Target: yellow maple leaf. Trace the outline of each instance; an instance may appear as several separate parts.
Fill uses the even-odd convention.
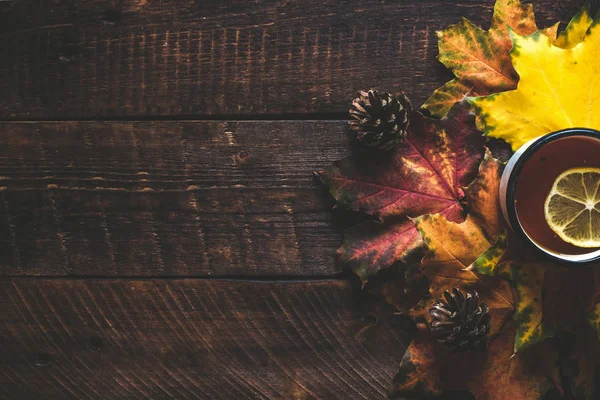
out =
[[[538,31],[530,36],[521,36],[511,31],[513,46],[511,57],[514,66],[520,77],[517,89],[484,97],[473,98],[469,100],[477,110],[479,127],[489,136],[508,141],[515,151],[530,140],[551,132],[571,127],[583,127],[600,129],[600,113],[594,111],[600,102],[600,58],[597,52],[600,48],[600,24],[597,20],[589,29],[582,41],[571,48],[564,49],[554,45],[548,37]],[[576,41],[575,37],[565,40]]]

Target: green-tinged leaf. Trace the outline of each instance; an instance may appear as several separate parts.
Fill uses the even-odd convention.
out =
[[[440,117],[446,115],[453,105],[462,100],[466,97],[472,94],[473,87],[466,84],[455,78],[439,88],[435,90],[428,100],[423,104],[422,108],[428,110],[432,115]]]
[[[493,276],[497,275],[496,267],[506,252],[507,244],[507,237],[504,233],[498,236],[496,243],[487,250],[472,263],[468,268],[474,272],[485,275]]]
[[[560,33],[553,44],[564,49],[570,49],[582,41],[593,22],[590,12],[589,3],[586,3],[578,13],[571,20],[565,30]]]
[[[507,278],[516,283],[517,293],[517,298],[516,309],[513,318],[516,323],[517,329],[515,340],[514,351],[518,352],[539,343],[555,334],[553,327],[543,322],[542,305],[542,289],[544,278],[544,265],[538,264],[523,264],[515,262],[507,262],[500,264],[496,270],[498,274]]]
[[[398,222],[394,221],[385,223],[379,223],[370,221],[358,225],[346,230],[344,234],[344,241],[338,252],[342,264],[356,273],[361,279],[363,284],[367,282],[370,275],[374,275],[379,270],[390,266],[396,261],[404,261],[422,247],[423,243],[419,234],[412,221],[405,219]]]
[[[447,390],[460,389],[469,390],[478,400],[539,399],[550,389],[555,386],[557,371],[557,353],[549,346],[539,346],[530,352],[520,353],[513,357],[513,338],[515,334],[515,326],[511,323],[504,327],[502,334],[492,339],[487,350],[468,352],[453,352],[438,345],[432,338],[425,334],[418,336],[411,344],[402,360],[391,390],[391,395],[422,398],[426,396],[437,395]]]
[[[473,96],[482,96],[501,91],[514,89],[518,80],[518,76],[511,64],[509,53],[512,43],[508,33],[507,27],[523,35],[532,34],[538,30],[535,21],[531,5],[523,5],[519,0],[498,0],[495,4],[491,27],[487,32],[465,19],[438,33],[439,60],[453,72],[457,78],[454,82],[446,85],[436,91],[423,107],[431,111],[433,115],[441,117],[450,109],[455,102],[460,100],[467,92],[471,91]],[[546,32],[551,36],[556,37],[556,30],[552,28]]]

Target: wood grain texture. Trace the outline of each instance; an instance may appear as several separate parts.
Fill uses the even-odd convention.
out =
[[[335,252],[341,243],[340,230],[331,214],[331,205],[322,186],[314,180],[313,171],[324,167],[347,152],[346,123],[342,121],[312,121],[284,122],[253,121],[249,122],[126,122],[0,123],[0,274],[5,275],[185,276],[274,275],[303,276],[330,276],[336,273]]]
[[[436,0],[409,0],[397,1],[365,0],[360,2],[331,0],[290,1],[274,0],[224,2],[220,0],[100,0],[48,1],[18,0],[0,14],[0,42],[4,55],[0,59],[0,117],[12,119],[53,119],[150,116],[219,116],[345,113],[356,90],[371,87],[394,91],[404,89],[416,104],[421,104],[435,89],[451,77],[436,60],[437,47],[435,31],[458,22],[463,15],[479,25],[488,26],[494,0],[470,0],[447,2]],[[534,0],[537,16],[541,26],[568,19],[577,12],[585,0]]]
[[[271,399],[383,399],[406,344],[406,324],[398,317],[357,296],[350,284],[340,281],[271,283],[191,280],[120,281],[116,280],[57,280],[5,279],[0,282],[0,330],[2,345],[0,356],[0,398],[25,400],[34,399]]]

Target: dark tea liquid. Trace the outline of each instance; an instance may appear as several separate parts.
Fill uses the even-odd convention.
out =
[[[538,149],[529,159],[523,167],[518,178],[515,194],[515,202],[516,212],[522,227],[529,237],[541,247],[556,253],[569,254],[584,254],[598,249],[583,248],[575,246],[564,241],[558,237],[545,221],[544,212],[544,203],[557,177],[567,169],[579,167],[600,167],[600,139],[584,136],[569,136],[551,142]]]

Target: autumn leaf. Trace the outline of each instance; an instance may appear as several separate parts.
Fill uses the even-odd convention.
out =
[[[473,90],[473,85],[461,82],[458,78],[454,78],[436,90],[422,106],[422,108],[429,111],[433,117],[443,117],[451,108],[455,103],[462,100],[467,97],[476,93]]]
[[[471,263],[490,246],[490,242],[474,219],[469,215],[465,221],[459,224],[449,221],[440,214],[422,216],[415,219],[415,223],[425,242],[430,252],[423,259],[423,265],[425,268],[430,266],[439,264],[441,269],[450,269],[450,266],[466,270]]]
[[[379,223],[372,221],[365,222],[345,230],[343,245],[337,250],[341,263],[353,271],[365,282],[368,280],[368,276],[373,275],[379,270],[391,265],[396,261],[405,261],[423,245],[422,240],[412,221],[405,219],[399,223],[395,221],[384,223]]]
[[[583,41],[570,49],[563,49],[552,44],[548,37],[538,32],[528,36],[522,36],[516,33],[511,34],[514,45],[511,54],[512,63],[521,77],[516,90],[470,99],[477,110],[479,117],[479,124],[488,136],[505,140],[516,150],[530,140],[553,131],[573,127],[600,128],[600,113],[595,112],[600,96],[600,59],[597,54],[600,43],[600,24],[594,24],[589,29]]]
[[[412,217],[430,213],[440,213],[450,220],[459,222],[465,218],[462,202],[464,195],[463,187],[469,184],[477,172],[477,167],[483,155],[483,139],[480,132],[474,128],[474,117],[464,102],[456,105],[446,118],[439,120],[428,118],[416,112],[411,121],[409,135],[405,142],[400,144],[396,152],[386,155],[380,154],[354,155],[337,162],[320,173],[321,180],[330,187],[330,192],[340,205],[351,210],[363,211],[380,219],[386,224],[381,226],[369,225],[349,231],[339,252],[342,262],[347,264],[366,282],[368,276],[398,260],[403,260],[419,247],[421,239],[412,222],[400,219],[405,215]],[[394,226],[394,221],[399,219],[398,225]]]
[[[504,220],[501,213],[499,201],[499,185],[503,170],[503,164],[493,157],[490,151],[486,150],[483,160],[479,167],[479,171],[477,176],[470,185],[466,188],[465,193],[469,206],[469,214],[480,227],[488,240],[495,241],[498,236],[504,232],[505,228]]]
[[[465,18],[459,23],[437,33],[438,39],[439,54],[438,59],[453,72],[456,78],[434,92],[423,106],[434,115],[440,117],[444,116],[456,102],[464,98],[468,94],[474,96],[483,96],[493,93],[514,89],[518,80],[518,76],[511,63],[509,54],[512,44],[507,27],[523,35],[530,35],[538,30],[531,5],[522,5],[519,0],[498,0],[495,5],[490,29],[486,31],[473,24]],[[547,31],[547,35],[556,37],[557,25]]]
[[[558,385],[558,356],[549,343],[538,346],[530,351],[513,356],[513,339],[516,333],[514,322],[504,327],[503,332],[492,339],[487,349],[481,352],[454,352],[437,344],[428,334],[423,334],[412,341],[401,362],[399,370],[395,377],[391,391],[391,396],[404,396],[409,397],[438,395],[447,390],[467,389],[479,400],[534,399],[539,399],[550,389]]]
[[[414,114],[407,140],[399,146],[398,151],[387,158],[380,153],[370,157],[362,155],[349,157],[335,163],[320,173],[322,181],[330,187],[330,192],[339,204],[356,211],[360,210],[383,219],[387,217],[406,215],[414,217],[424,214],[439,212],[456,221],[465,217],[460,202],[464,195],[462,188],[471,182],[476,173],[478,163],[483,155],[482,140],[478,131],[474,127],[474,117],[468,110],[468,105],[464,102],[457,105],[447,117],[441,120],[430,119],[418,113]]]

